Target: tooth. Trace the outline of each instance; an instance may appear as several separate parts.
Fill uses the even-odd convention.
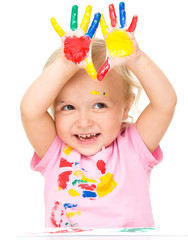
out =
[[[90,137],[92,135],[88,134],[87,137]]]
[[[85,138],[86,136],[87,135],[83,135],[81,136]]]

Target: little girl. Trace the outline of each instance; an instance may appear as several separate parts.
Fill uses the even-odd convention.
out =
[[[150,175],[152,168],[162,160],[162,154],[159,144],[167,129],[172,119],[177,101],[175,91],[164,74],[155,64],[139,47],[134,37],[134,27],[130,26],[129,31],[125,29],[125,22],[121,22],[121,29],[116,17],[111,17],[111,30],[106,24],[102,14],[100,22],[105,41],[97,39],[90,35],[89,51],[86,53],[86,57],[77,62],[69,59],[64,50],[71,51],[65,46],[65,42],[72,38],[79,40],[83,37],[88,36],[83,29],[74,29],[69,33],[61,35],[62,47],[55,51],[47,63],[43,72],[30,87],[25,94],[21,103],[21,112],[23,124],[27,135],[35,151],[31,164],[32,169],[41,173],[45,179],[45,227],[153,227],[154,223],[150,199],[149,188]],[[150,101],[135,123],[128,123],[128,114],[133,104],[135,97],[133,90],[136,86],[140,92],[139,86],[130,75],[130,70],[138,79]],[[95,68],[101,81],[91,79],[97,76],[89,74],[85,58],[92,60]],[[58,25],[53,18],[52,22],[56,29]],[[110,4],[110,12],[114,12],[114,7]],[[49,115],[48,110],[50,106],[53,114]],[[131,46],[127,51],[124,46]],[[116,40],[112,41],[115,34]]]

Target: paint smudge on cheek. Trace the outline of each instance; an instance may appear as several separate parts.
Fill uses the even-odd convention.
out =
[[[100,170],[103,175],[106,171],[106,165],[104,161],[102,160],[98,160],[96,164],[98,169]]]
[[[75,64],[79,64],[81,62],[88,56],[90,43],[91,43],[91,39],[88,37],[84,35],[79,38],[75,36],[70,37],[66,37],[65,41],[64,42],[64,53],[66,58],[71,61],[75,63]]]
[[[62,189],[60,188],[65,189],[67,187],[67,183],[69,180],[69,178],[72,173],[72,171],[65,171],[64,173],[63,171],[60,175],[59,173],[58,182],[59,189]]]
[[[115,181],[113,177],[113,174],[109,173],[106,174],[100,178],[100,182],[101,181],[98,185],[96,190],[99,196],[102,197],[113,191],[116,187],[117,183]]]

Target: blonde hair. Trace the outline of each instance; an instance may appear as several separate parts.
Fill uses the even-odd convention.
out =
[[[142,88],[138,80],[134,77],[132,73],[127,67],[122,65],[123,66],[118,66],[113,68],[112,71],[114,71],[122,77],[124,85],[125,99],[125,101],[130,101],[131,103],[135,96],[134,106],[138,113],[139,112],[138,107],[138,101],[140,97],[142,89]],[[92,52],[91,52],[93,64],[94,64],[96,71],[98,71],[104,62],[105,61],[106,53],[106,46],[105,41],[101,39],[95,38],[93,41],[92,48]],[[54,51],[47,61],[43,68],[43,70],[44,70],[54,62],[56,58],[63,54],[62,49],[62,47],[60,47]],[[52,104],[49,111],[52,117],[54,118],[54,104]],[[133,117],[130,116],[131,120],[131,122],[133,121]]]

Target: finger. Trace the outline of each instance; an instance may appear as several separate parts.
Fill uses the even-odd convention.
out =
[[[92,79],[96,79],[97,75],[97,73],[93,64],[90,58],[87,58],[85,59],[86,65],[84,68],[88,74]]]
[[[104,37],[108,34],[109,30],[109,29],[105,21],[103,14],[101,14],[100,23],[102,33]]]
[[[100,19],[101,15],[100,13],[96,13],[94,16],[94,18],[88,31],[85,35],[91,38],[92,40],[93,35],[94,35],[99,24]]]
[[[86,8],[85,13],[84,15],[81,23],[80,26],[84,33],[85,33],[88,27],[91,15],[92,8],[89,4]]]
[[[110,4],[109,7],[109,13],[111,22],[111,26],[114,27],[116,27],[117,21],[117,17],[115,11],[114,5],[112,4]]]
[[[97,79],[100,81],[102,81],[102,80],[109,70],[110,70],[109,57],[108,57],[100,69],[97,75]]]
[[[124,2],[120,2],[119,7],[120,21],[121,28],[124,28],[125,26],[126,19],[125,4]]]
[[[70,27],[72,31],[75,31],[77,28],[78,12],[78,7],[79,6],[75,5],[72,7],[71,18]]]
[[[66,34],[65,33],[61,27],[60,27],[55,19],[56,18],[51,18],[51,23],[54,29],[60,37],[62,37]]]
[[[136,16],[133,16],[131,23],[128,29],[128,30],[125,31],[129,32],[134,32],[136,28],[138,19],[138,16],[134,15]]]

